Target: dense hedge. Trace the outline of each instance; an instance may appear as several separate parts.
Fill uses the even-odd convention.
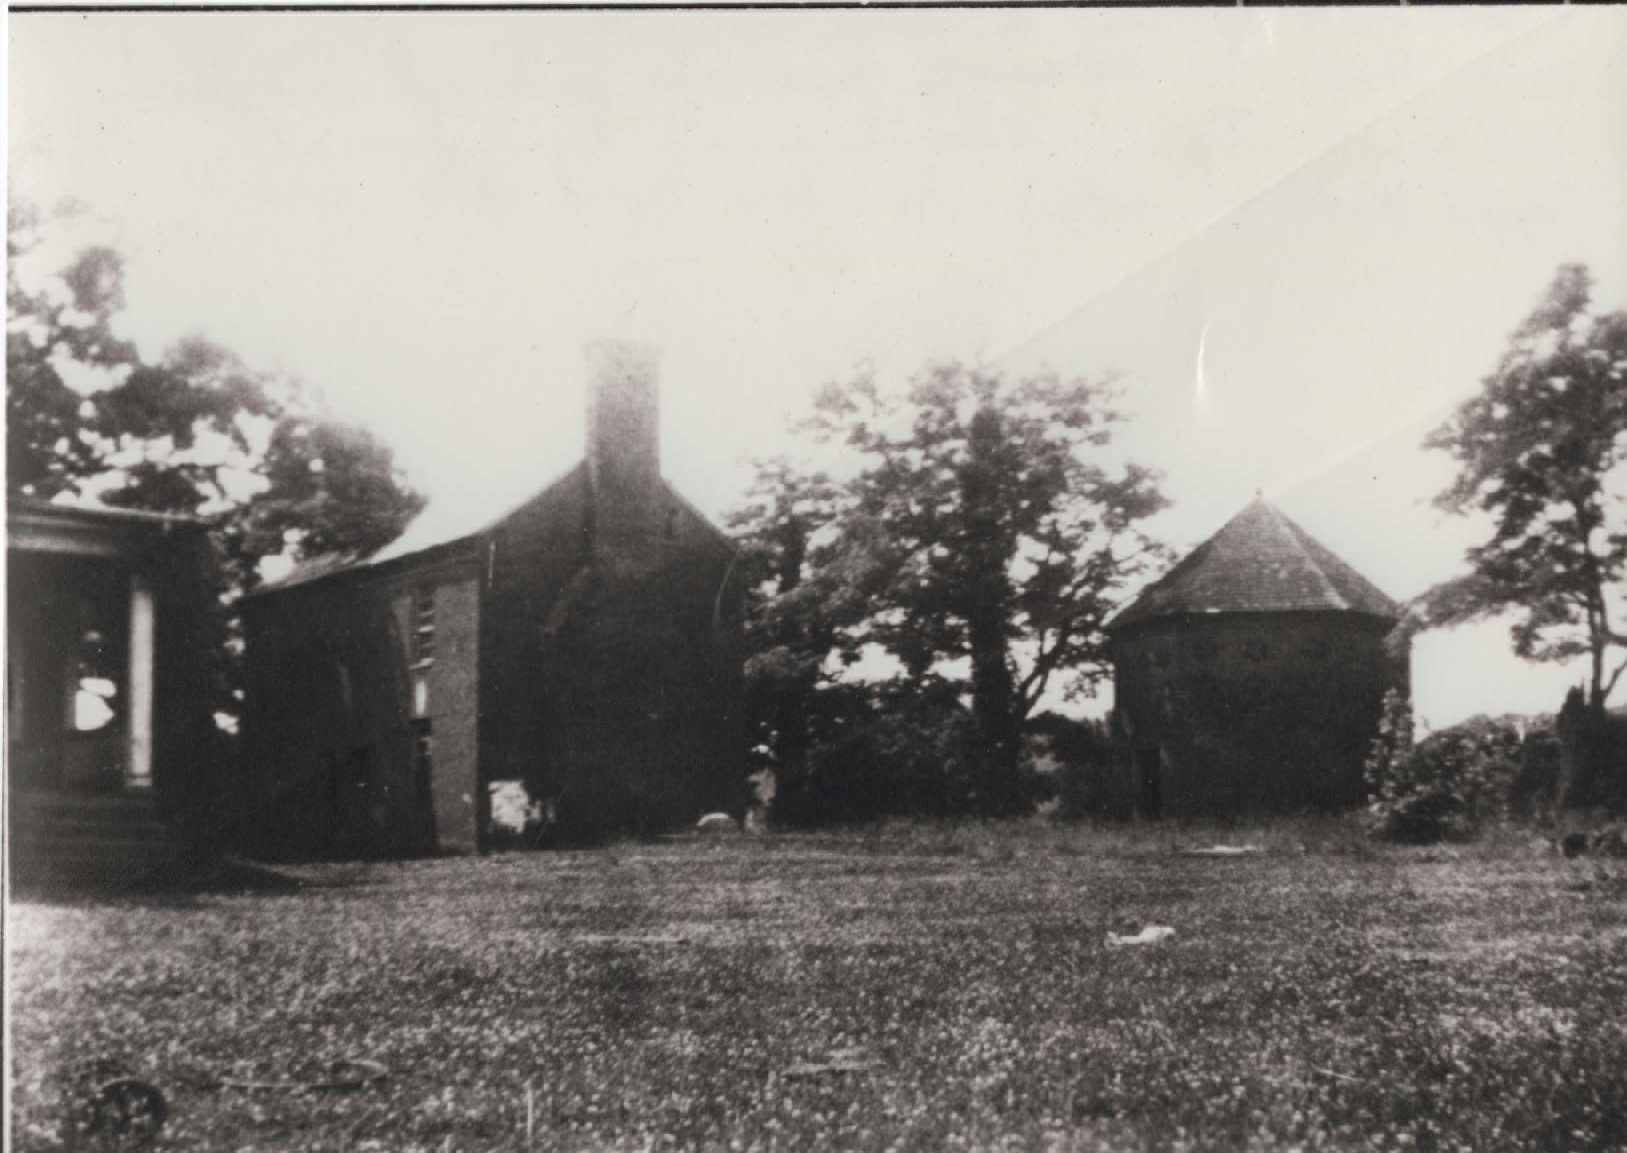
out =
[[[1387,839],[1418,842],[1469,838],[1489,823],[1506,818],[1543,819],[1566,809],[1621,813],[1627,805],[1627,718],[1582,706],[1576,693],[1556,720],[1544,717],[1523,719],[1476,717],[1415,742],[1410,706],[1394,692],[1387,697],[1384,718],[1365,767],[1369,794],[1367,815],[1371,832]]]

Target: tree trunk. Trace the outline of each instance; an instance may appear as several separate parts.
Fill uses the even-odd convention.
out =
[[[969,458],[962,479],[967,532],[965,606],[971,662],[974,718],[978,734],[978,806],[986,815],[1008,815],[1022,808],[1020,779],[1021,721],[1017,706],[1017,689],[1009,661],[1009,630],[1013,597],[1008,567],[1016,546],[1001,514],[1000,477],[1003,429],[998,413],[985,407],[973,416],[968,439]]]
[[[1019,777],[1022,728],[1015,707],[1015,686],[1008,662],[1004,615],[996,612],[982,612],[972,618],[969,628],[972,651],[973,710],[979,741],[979,805],[987,815],[1010,815],[1023,805]]]

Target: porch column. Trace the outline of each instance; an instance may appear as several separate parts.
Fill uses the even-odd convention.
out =
[[[136,572],[131,579],[129,614],[128,737],[129,741],[126,780],[127,785],[146,787],[152,784],[152,734],[155,670],[155,601],[152,589],[143,575]]]

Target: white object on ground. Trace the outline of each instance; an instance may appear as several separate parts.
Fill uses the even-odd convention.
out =
[[[515,835],[521,834],[543,822],[545,814],[542,803],[532,799],[523,780],[498,780],[489,783],[490,822],[497,828]]]
[[[1121,935],[1110,932],[1106,934],[1106,946],[1111,947],[1118,947],[1158,943],[1171,937],[1175,934],[1174,928],[1165,926],[1149,926],[1142,929],[1137,935]]]
[[[1187,855],[1193,856],[1226,857],[1262,853],[1261,847],[1253,844],[1247,844],[1239,846],[1219,844],[1207,848],[1189,849]]]
[[[840,1074],[864,1072],[879,1067],[882,1062],[862,1045],[831,1050],[823,1061],[809,1061],[797,1062],[785,1070],[785,1076],[792,1078],[801,1078],[833,1073]]]
[[[737,831],[739,826],[735,820],[726,813],[714,812],[701,817],[697,823],[696,827],[699,831],[708,832],[730,832]]]

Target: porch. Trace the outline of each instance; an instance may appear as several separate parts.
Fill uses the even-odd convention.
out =
[[[208,697],[210,654],[199,626],[208,609],[207,543],[201,523],[180,518],[14,501],[8,510],[7,738],[11,867],[18,881],[89,880],[136,884],[179,860],[197,837],[198,770],[210,767],[216,747]]]

